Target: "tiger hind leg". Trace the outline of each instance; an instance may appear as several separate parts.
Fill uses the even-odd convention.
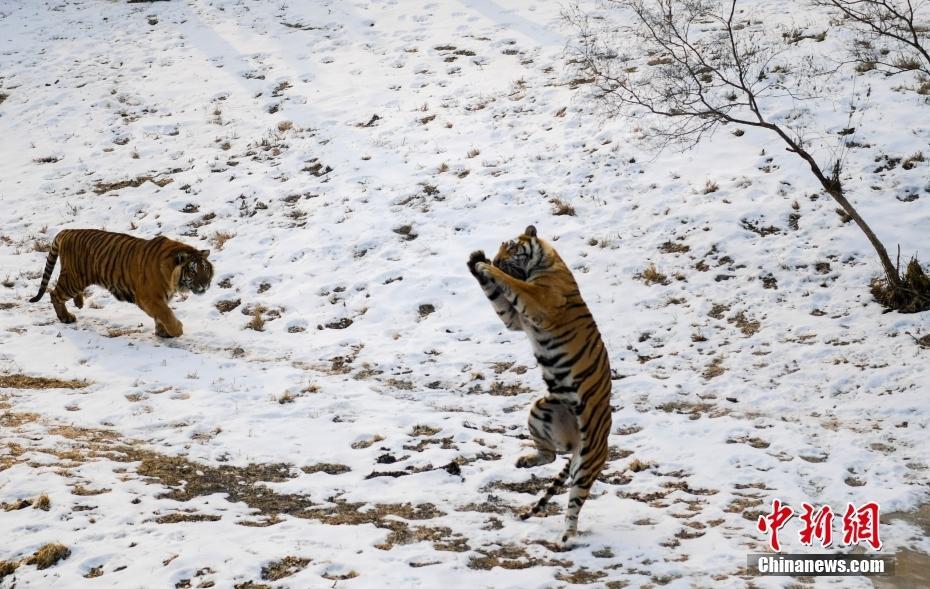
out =
[[[83,308],[84,302],[84,292],[82,291],[75,295],[72,300],[75,307],[79,309]]]
[[[70,274],[63,269],[55,287],[50,293],[50,298],[54,309],[59,320],[64,323],[72,323],[76,321],[76,317],[67,310],[65,303],[68,300],[77,298],[84,291],[84,286],[79,284],[72,278]]]
[[[580,511],[590,492],[590,488],[597,476],[581,476],[577,476],[570,489],[568,507],[565,518],[565,526],[562,538],[561,540],[563,544],[577,534],[577,524]]]
[[[525,520],[532,516],[538,515],[546,506],[552,497],[559,493],[562,489],[569,475],[573,459],[569,459],[563,468],[546,490],[542,497],[529,509],[525,511],[520,515],[520,519]]]
[[[562,452],[573,452],[579,443],[579,436],[576,419],[569,406],[549,397],[543,397],[534,402],[531,408],[528,419],[528,427],[536,447],[536,452],[522,456],[516,462],[517,468],[526,468],[548,464],[555,460],[556,454]]]

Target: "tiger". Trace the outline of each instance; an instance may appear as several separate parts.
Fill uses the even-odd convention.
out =
[[[70,299],[78,309],[83,307],[85,289],[91,285],[103,286],[119,301],[134,303],[155,321],[155,331],[158,336],[168,338],[182,336],[183,326],[167,304],[177,292],[189,291],[199,295],[204,293],[210,285],[213,277],[213,265],[208,259],[211,250],[200,250],[162,236],[148,240],[125,234],[93,229],[67,229],[59,232],[50,246],[38,295],[30,299],[31,303],[38,302],[44,295],[58,258],[61,257],[61,269],[56,286],[50,293],[51,302],[58,318],[62,323],[73,323],[77,319],[66,309],[65,302]]]
[[[547,387],[547,393],[532,404],[528,419],[528,427],[535,446],[535,452],[518,457],[516,468],[528,468],[549,464],[560,454],[571,453],[569,460],[533,507],[520,513],[521,520],[539,514],[568,481],[570,490],[562,543],[567,543],[576,533],[579,513],[608,458],[608,439],[612,424],[610,399],[612,386],[608,354],[596,324],[583,299],[572,273],[551,244],[538,237],[536,228],[531,225],[515,239],[504,242],[491,263],[480,249],[470,255],[467,266],[482,288],[497,314],[509,330],[525,332],[529,339]]]

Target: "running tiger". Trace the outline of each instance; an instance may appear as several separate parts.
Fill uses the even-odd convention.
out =
[[[522,519],[538,514],[567,481],[571,486],[562,543],[577,533],[578,514],[607,459],[609,434],[611,426],[611,375],[608,356],[597,327],[580,293],[572,273],[551,245],[538,237],[532,224],[516,239],[503,243],[491,265],[482,251],[472,252],[467,266],[480,285],[507,329],[524,332],[528,336],[549,392],[535,401],[530,411],[528,425],[537,451],[520,457],[515,464],[520,469],[552,463],[558,453],[571,453],[570,459],[535,505],[522,515]]]
[[[110,291],[117,300],[134,303],[154,320],[157,335],[164,337],[177,337],[183,334],[183,327],[167,304],[177,291],[189,291],[202,295],[210,285],[213,275],[213,267],[208,258],[210,250],[200,250],[162,236],[147,240],[124,234],[91,229],[69,229],[58,232],[49,251],[39,292],[30,302],[38,302],[45,292],[57,260],[61,256],[61,269],[57,284],[50,294],[51,301],[60,322],[71,323],[76,319],[66,308],[65,301],[72,299],[77,308],[82,308],[84,291],[90,285],[99,285]]]

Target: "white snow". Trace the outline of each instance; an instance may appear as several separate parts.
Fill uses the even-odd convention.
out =
[[[72,556],[45,571],[24,564],[0,586],[204,586],[229,587],[249,581],[295,587],[549,587],[570,585],[581,568],[594,575],[595,586],[744,587],[746,554],[765,547],[754,520],[776,497],[791,505],[879,501],[884,512],[912,510],[928,500],[926,353],[912,339],[930,332],[928,316],[883,313],[867,290],[880,265],[861,232],[841,220],[803,164],[773,137],[750,129],[738,138],[726,127],[694,151],[651,153],[639,145],[634,123],[604,119],[564,62],[571,35],[555,2],[468,0],[441,2],[273,2],[184,0],[145,3],[60,0],[0,5],[0,181],[0,373],[88,380],[86,389],[0,390],[0,502],[49,494],[51,509],[0,512],[0,559],[19,560],[49,541],[68,545]],[[603,334],[615,373],[613,446],[619,451],[581,513],[579,538],[569,551],[556,551],[566,496],[554,499],[560,514],[521,522],[513,513],[537,497],[498,486],[554,475],[560,464],[524,471],[512,466],[526,443],[526,408],[544,387],[524,335],[505,331],[464,265],[471,250],[492,251],[532,222],[569,262]],[[922,96],[894,89],[907,81],[871,73],[840,78],[841,93],[808,105],[819,158],[837,147],[850,99],[861,105],[855,140],[872,146],[847,151],[845,182],[851,197],[892,252],[923,255],[930,222],[928,163],[876,173],[878,157],[930,152],[929,108]],[[47,297],[31,306],[46,255],[33,249],[62,229],[81,227],[170,237],[211,250],[217,276],[209,292],[173,303],[186,332],[179,340],[160,340],[143,312],[95,288],[72,326],[58,323]],[[115,442],[213,467],[271,463],[291,464],[290,480],[266,483],[276,493],[302,495],[322,509],[337,499],[364,504],[431,504],[440,514],[406,523],[448,530],[442,538],[379,547],[392,531],[369,523],[336,525],[285,514],[270,527],[243,527],[264,517],[218,493],[182,502],[160,496],[172,490],[91,443],[92,433],[62,434],[63,425],[113,432]],[[752,7],[761,20],[829,31],[823,45],[809,39],[785,50],[836,57],[847,37],[812,8],[784,0]],[[898,521],[881,527],[887,555],[902,547],[930,552],[930,542],[916,527]],[[305,569],[278,581],[261,581],[261,567],[286,555],[312,559]],[[482,568],[475,560],[503,548],[544,562],[521,568]],[[187,509],[218,520],[159,524],[155,518]],[[788,551],[803,551],[794,519],[781,533]],[[867,579],[817,578],[816,586],[871,586]],[[669,283],[647,285],[638,275],[653,263]],[[764,238],[742,227],[742,219],[781,230]],[[342,474],[300,471],[321,462],[347,466]],[[255,305],[265,307],[263,331],[246,328]],[[144,177],[154,180],[97,194],[107,184]],[[782,587],[794,579],[754,578],[755,586]],[[574,207],[575,215],[553,215],[555,197]],[[665,241],[689,246],[686,252],[662,253]],[[408,469],[422,471],[397,477],[366,475]],[[109,493],[74,495],[75,484]],[[458,458],[461,476],[441,469]],[[433,546],[458,539],[460,552]],[[241,302],[223,314],[216,303]],[[651,467],[628,471],[634,459]],[[82,577],[100,565],[103,576]]]

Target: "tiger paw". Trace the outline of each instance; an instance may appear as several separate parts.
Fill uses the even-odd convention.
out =
[[[487,263],[488,261],[483,251],[478,250],[471,253],[468,262],[468,267],[471,273],[476,276],[479,276],[478,264],[483,263]]]
[[[536,462],[537,454],[526,455],[520,456],[517,460],[515,464],[516,468],[529,468],[537,465],[537,460]]]
[[[76,319],[74,315],[69,313],[63,314],[65,315],[59,316],[59,318],[60,322],[68,324],[77,322],[76,321]]]

